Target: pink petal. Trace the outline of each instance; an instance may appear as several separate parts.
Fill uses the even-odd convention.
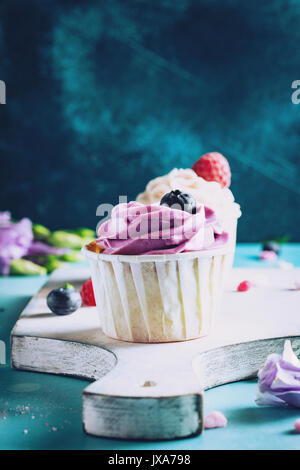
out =
[[[276,259],[277,259],[277,254],[273,251],[265,250],[260,253],[259,258],[262,260],[268,261],[272,261]]]
[[[294,422],[294,426],[296,430],[296,431],[300,433],[300,419],[298,419]]]
[[[221,412],[217,411],[213,411],[207,415],[204,419],[204,425],[205,429],[211,429],[221,427],[225,427],[227,424],[227,418]]]

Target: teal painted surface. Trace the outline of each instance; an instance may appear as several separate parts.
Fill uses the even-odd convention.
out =
[[[266,268],[276,267],[278,261],[270,262],[263,262],[259,260],[259,255],[261,251],[261,245],[255,244],[249,244],[245,243],[243,244],[239,244],[236,253],[234,263],[234,267],[251,267],[256,268],[258,267],[263,269]],[[282,245],[281,252],[278,260],[283,260],[290,263],[294,264],[296,266],[300,266],[300,253],[299,244],[294,244],[290,243],[288,244]]]
[[[216,388],[205,393],[205,414],[215,409],[223,412],[228,417],[228,426],[224,429],[209,430],[197,438],[159,443],[141,443],[102,439],[85,435],[82,431],[81,408],[81,393],[87,382],[61,377],[12,370],[8,364],[0,366],[0,449],[109,449],[113,450],[124,449],[240,449],[300,449],[300,435],[293,432],[293,421],[300,416],[300,410],[257,407],[254,402],[257,381],[246,381]],[[25,304],[44,282],[42,278],[12,278],[0,278],[0,339],[9,344],[9,333]],[[238,245],[235,266],[258,266],[262,268],[268,264],[258,261],[259,245]],[[300,266],[300,245],[285,245],[281,258]]]

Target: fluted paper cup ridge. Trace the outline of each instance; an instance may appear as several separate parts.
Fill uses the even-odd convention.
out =
[[[204,257],[209,257],[217,255],[223,255],[229,253],[232,249],[229,243],[228,243],[223,246],[205,250],[193,251],[180,253],[170,254],[164,254],[148,255],[144,254],[138,255],[127,255],[111,254],[97,253],[92,251],[88,249],[86,245],[82,247],[82,254],[87,258],[96,260],[101,259],[105,261],[115,261],[117,260],[121,262],[139,263],[140,262],[162,262],[195,258]]]
[[[153,343],[160,342],[182,341],[205,336],[209,333],[215,314],[218,309],[223,288],[224,269],[226,257],[231,254],[225,246],[211,250],[167,255],[136,256],[124,255],[108,255],[91,252],[84,246],[83,253],[90,261],[94,291],[102,329],[108,336],[125,341]]]

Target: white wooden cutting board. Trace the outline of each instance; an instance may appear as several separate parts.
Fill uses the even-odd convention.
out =
[[[147,440],[180,438],[200,434],[203,428],[203,391],[214,386],[247,378],[255,375],[269,353],[282,351],[284,338],[290,338],[296,354],[300,354],[300,291],[293,289],[295,281],[300,279],[300,269],[285,271],[278,269],[234,269],[223,299],[221,312],[216,320],[215,330],[207,337],[182,343],[148,344],[126,343],[110,339],[102,333],[96,308],[83,308],[68,316],[54,316],[46,306],[46,297],[50,290],[63,284],[67,281],[79,287],[90,276],[88,268],[75,269],[68,266],[60,269],[53,274],[44,288],[29,302],[12,331],[12,364],[15,369],[57,374],[81,378],[94,382],[83,391],[83,423],[85,432],[98,436]],[[245,293],[236,292],[237,283],[246,279],[256,281],[261,285]]]

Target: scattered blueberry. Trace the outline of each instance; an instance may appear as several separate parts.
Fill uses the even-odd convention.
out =
[[[48,294],[47,299],[47,304],[50,310],[54,313],[58,315],[67,315],[76,311],[81,305],[81,298],[80,294],[72,285],[67,283],[65,286],[58,288],[54,289]]]
[[[270,240],[272,241],[268,241],[263,244],[263,251],[272,251],[276,253],[278,255],[280,251],[280,246],[278,242]]]
[[[160,205],[164,205],[173,208],[178,208],[191,214],[195,214],[197,209],[195,200],[190,194],[181,192],[180,190],[174,190],[164,195],[160,202]]]

